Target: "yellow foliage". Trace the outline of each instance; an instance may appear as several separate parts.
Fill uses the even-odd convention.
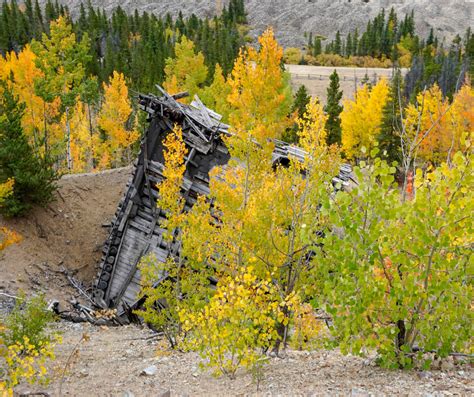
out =
[[[216,64],[214,76],[212,84],[208,87],[203,90],[200,95],[203,102],[208,108],[212,109],[223,116],[223,121],[228,122],[230,110],[230,106],[227,100],[227,98],[230,93],[230,87],[225,78],[221,67],[219,64]]]
[[[279,138],[286,126],[291,100],[291,90],[284,73],[281,68],[281,62],[283,54],[283,50],[275,39],[272,29],[268,29],[259,37],[260,50],[250,47],[241,51],[239,57],[235,60],[234,68],[228,82],[231,88],[228,100],[232,108],[230,121],[237,135],[247,141],[250,136],[261,144],[265,144],[267,138]]]
[[[191,333],[191,337],[183,345],[188,349],[198,350],[206,361],[204,365],[213,369],[216,376],[224,374],[233,379],[238,368],[243,367],[249,369],[254,367],[262,356],[262,349],[270,348],[278,337],[275,327],[280,306],[273,298],[276,292],[270,280],[260,280],[256,275],[253,268],[249,266],[234,277],[229,276],[221,280],[215,294],[201,312],[192,312],[183,310],[179,313],[184,332]]]
[[[318,66],[350,67],[373,68],[388,68],[392,67],[392,61],[389,59],[380,59],[369,56],[351,56],[347,58],[336,54],[321,54],[315,57],[311,55],[305,55],[304,59],[309,65]]]
[[[2,375],[0,382],[0,395],[13,396],[14,387],[23,381],[33,384],[38,382],[43,383],[47,383],[47,375],[46,362],[55,358],[54,351],[55,344],[47,341],[38,346],[31,344],[28,337],[24,336],[22,342],[17,342],[10,346],[6,346],[0,336],[0,358],[4,360],[6,365],[5,371]]]
[[[306,112],[303,118],[297,121],[299,129],[298,133],[300,146],[308,153],[313,153],[315,149],[322,146],[326,146],[326,137],[327,133],[325,129],[325,125],[327,120],[327,116],[324,111],[324,109],[317,99],[312,98],[307,106]]]
[[[73,167],[70,171],[73,173],[78,173],[90,171],[93,167],[92,160],[92,154],[94,149],[94,145],[98,144],[96,136],[91,136],[88,117],[86,110],[86,106],[78,99],[76,103],[70,119],[71,139],[71,152]],[[66,122],[66,117],[64,114],[61,121],[64,127]]]
[[[285,64],[299,64],[302,58],[302,53],[301,49],[292,47],[291,47],[284,49],[283,61],[284,59]]]
[[[188,151],[183,140],[182,134],[182,130],[179,126],[175,126],[173,132],[169,133],[164,143],[165,150],[164,153],[165,167],[163,171],[163,180],[159,185],[159,191],[158,208],[167,212],[168,216],[162,226],[167,230],[168,234],[172,236],[175,229],[181,226],[184,215],[183,211],[184,205],[184,200],[180,195],[181,188],[183,180],[184,173],[186,169],[185,160]]]
[[[102,148],[99,150],[101,159],[100,166],[115,166],[123,164],[123,161],[131,161],[131,147],[139,138],[139,134],[137,130],[127,128],[127,124],[130,118],[132,112],[127,85],[123,73],[114,72],[109,84],[104,84],[104,100],[97,119],[98,125],[107,135],[107,140],[102,144]]]
[[[349,159],[363,157],[362,147],[369,151],[373,148],[380,130],[383,113],[383,109],[387,100],[389,92],[389,86],[386,79],[382,79],[370,90],[366,84],[357,91],[355,100],[350,100],[346,99],[343,103],[344,108],[341,114],[342,140],[343,151]]]
[[[13,179],[9,179],[4,183],[0,184],[0,205],[1,205],[5,198],[6,198],[12,194],[13,192],[14,185],[14,181]]]
[[[188,91],[190,95],[187,100],[192,99],[195,94],[199,94],[207,78],[208,73],[208,69],[205,63],[204,55],[200,52],[195,54],[195,46],[193,42],[183,35],[180,41],[175,44],[175,58],[170,58],[166,59],[165,74],[166,77],[163,86],[169,93],[174,94],[184,91]]]
[[[25,106],[25,112],[22,121],[23,128],[31,143],[34,147],[38,147],[38,142],[44,137],[46,127],[50,146],[57,146],[63,139],[62,128],[59,124],[53,121],[60,113],[61,100],[58,96],[50,103],[46,102],[35,93],[35,80],[43,78],[43,74],[40,69],[36,66],[36,56],[28,43],[18,54],[13,51],[7,54],[5,58],[0,57],[0,79],[7,81],[12,74],[14,78],[10,84],[14,93]]]
[[[46,311],[46,303],[42,297],[37,296],[25,302],[24,295],[20,295],[12,312],[0,322],[0,396],[13,396],[15,386],[22,382],[47,384],[49,380],[47,376],[46,362],[55,358],[54,351],[55,344],[63,342],[58,334],[51,335],[46,333],[46,326],[53,318],[53,314]]]
[[[312,306],[308,303],[300,303],[295,305],[294,322],[294,332],[291,339],[291,346],[300,350],[313,348],[317,346],[324,326],[324,322],[316,318],[315,312]]]
[[[21,241],[21,237],[16,233],[4,227],[0,227],[0,251],[4,250],[4,249],[10,245]],[[13,193],[14,185],[14,179],[9,179],[4,183],[0,184],[0,207],[5,199]]]

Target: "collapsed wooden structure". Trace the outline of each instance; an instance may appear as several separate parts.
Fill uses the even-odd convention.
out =
[[[222,116],[204,106],[197,96],[189,106],[176,101],[186,94],[170,95],[158,86],[162,96],[139,95],[139,107],[148,113],[149,128],[142,140],[140,154],[134,165],[132,176],[127,185],[126,192],[119,205],[103,250],[103,257],[93,291],[93,300],[100,308],[117,308],[118,316],[140,305],[140,273],[138,266],[142,257],[152,252],[159,261],[164,262],[170,256],[174,256],[178,249],[177,245],[170,244],[163,239],[164,230],[161,226],[165,215],[156,205],[158,195],[157,184],[163,180],[163,140],[176,124],[182,127],[183,137],[188,149],[185,173],[181,191],[186,203],[185,211],[193,206],[199,195],[209,195],[209,173],[212,168],[226,164],[231,157],[221,138],[229,132],[229,126],[221,122]],[[276,140],[272,159],[274,163],[288,163],[290,158],[304,159],[305,153],[302,149]],[[351,178],[351,166],[343,165],[338,176],[333,179],[333,183],[347,185]]]

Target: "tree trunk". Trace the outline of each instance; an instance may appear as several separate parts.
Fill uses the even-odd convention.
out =
[[[46,103],[43,99],[43,109],[44,115],[43,113],[44,121],[44,140],[45,154],[45,158],[48,158],[49,156],[48,138],[47,125]]]
[[[69,107],[66,107],[66,137],[67,143],[66,152],[67,166],[69,171],[71,171],[73,167],[73,165],[71,153],[71,133],[70,128],[69,111]]]
[[[91,103],[87,103],[88,112],[89,124],[89,130],[91,141],[91,168],[95,170],[96,165],[95,152],[94,148],[93,135],[92,115],[92,110],[90,104]]]

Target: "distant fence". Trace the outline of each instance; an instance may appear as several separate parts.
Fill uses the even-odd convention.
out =
[[[329,80],[330,76],[329,75],[315,74],[291,74],[291,77],[296,80],[319,80],[323,81],[325,80]],[[366,77],[356,76],[347,76],[343,75],[339,77],[340,81],[357,82],[361,81]],[[369,81],[373,82],[377,82],[384,78],[391,78],[391,76],[383,75],[373,74],[368,76]]]

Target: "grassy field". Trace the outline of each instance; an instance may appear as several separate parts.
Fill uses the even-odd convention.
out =
[[[329,77],[334,70],[337,70],[340,80],[340,86],[344,93],[344,98],[353,98],[356,87],[360,85],[366,74],[372,82],[377,81],[382,78],[390,79],[392,75],[392,69],[376,68],[331,67],[296,65],[285,65],[291,76],[291,82],[295,92],[301,85],[305,85],[311,95],[319,97],[323,104],[326,102],[326,90],[329,83]],[[405,74],[407,70],[402,68],[402,73]]]

